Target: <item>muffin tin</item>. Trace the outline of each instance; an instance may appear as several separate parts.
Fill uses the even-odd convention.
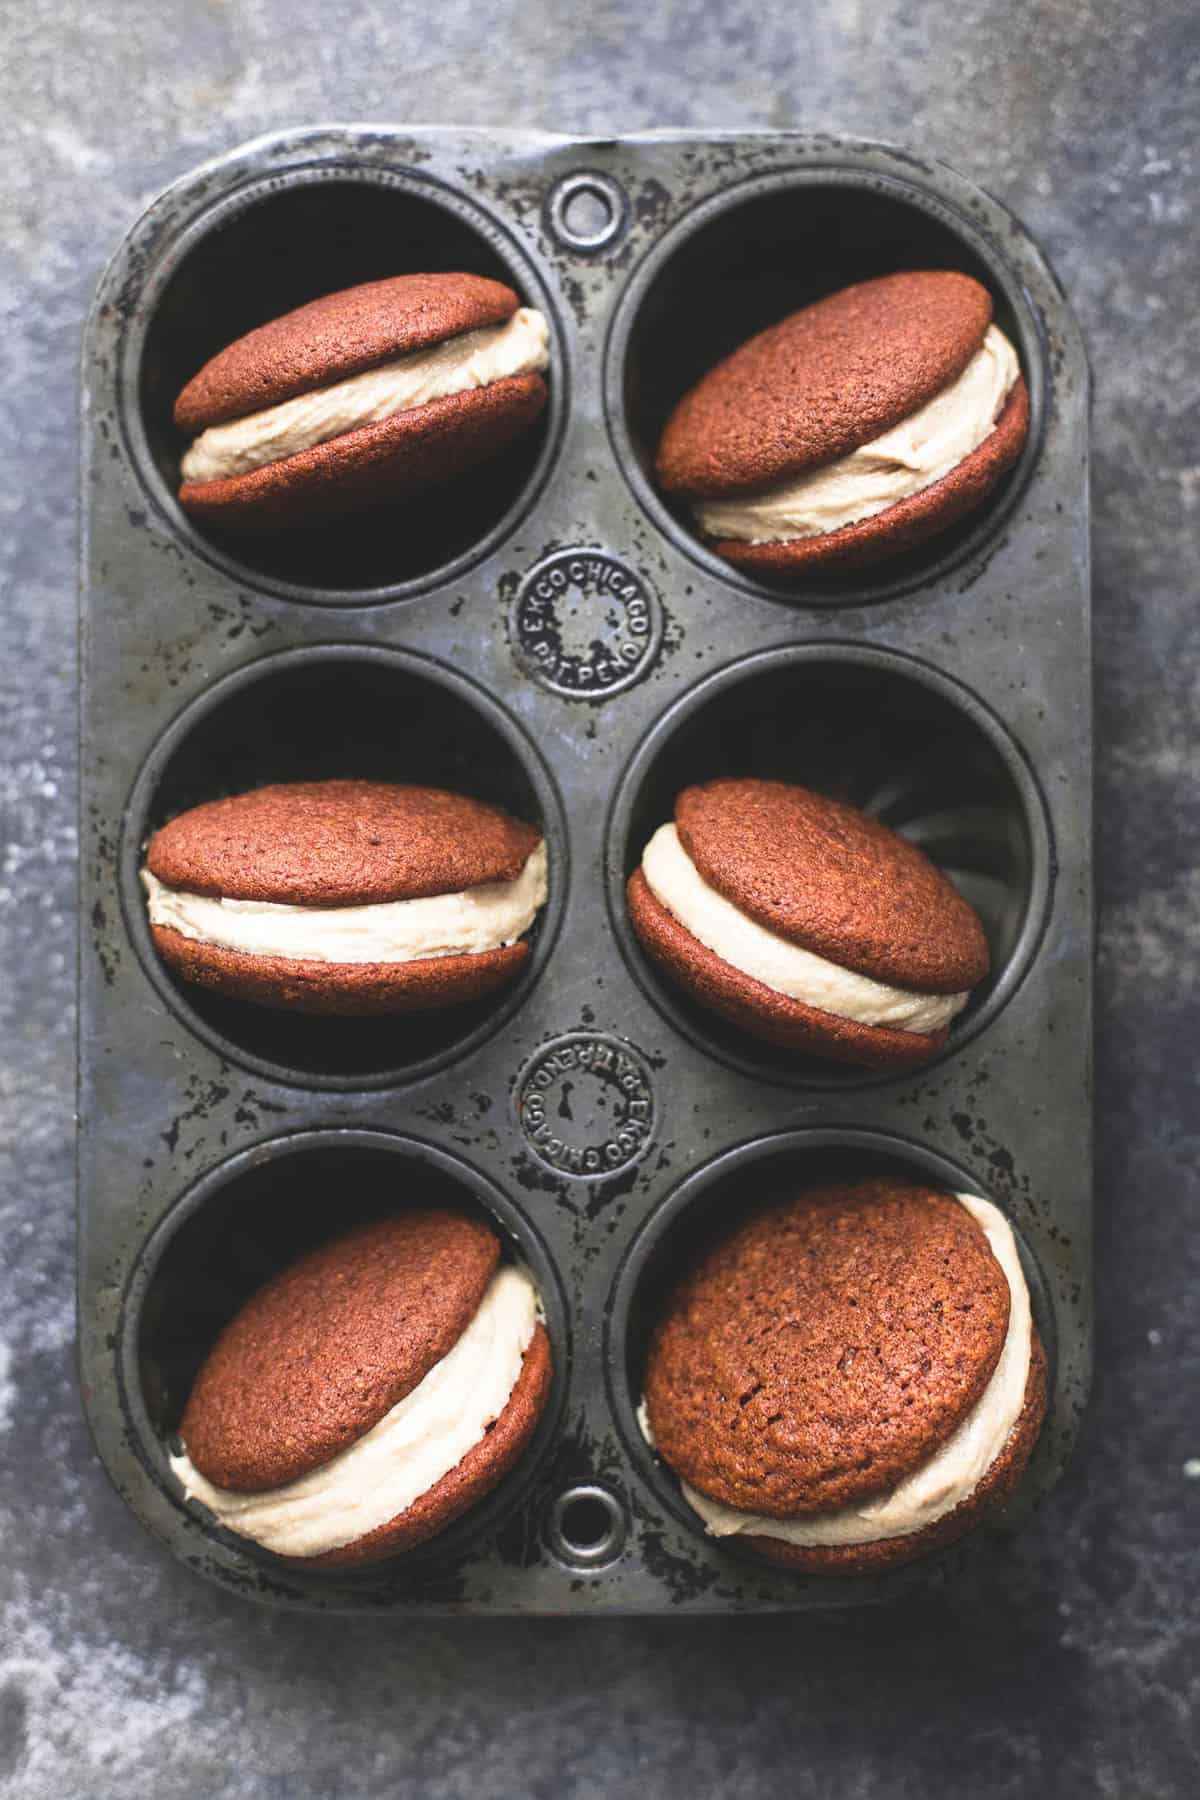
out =
[[[788,1170],[803,1178],[892,1167],[995,1199],[1015,1225],[1052,1367],[1051,1411],[1008,1528],[1054,1483],[1076,1437],[1090,1371],[1091,762],[1086,363],[1075,323],[1042,253],[1003,207],[946,168],[897,149],[820,135],[655,133],[596,141],[522,132],[332,126],[262,139],[185,177],[148,209],[105,272],[86,338],[83,389],[79,1357],[88,1416],[103,1463],[137,1515],[179,1558],[228,1587],[278,1605],[348,1611],[515,1613],[768,1611],[869,1599],[955,1574],[996,1549],[994,1530],[890,1577],[796,1578],[707,1538],[637,1433],[640,1360],[656,1296],[697,1228]],[[165,1446],[205,1347],[245,1293],[310,1241],[408,1196],[444,1194],[485,1210],[539,1277],[556,1354],[555,1389],[530,1454],[484,1505],[420,1552],[357,1574],[285,1570],[183,1506],[167,1478]],[[650,483],[657,429],[678,392],[748,333],[824,290],[901,266],[961,266],[986,280],[1029,379],[1033,421],[1023,459],[977,515],[916,553],[862,576],[787,590],[757,584],[716,559]],[[271,780],[353,773],[435,781],[485,795],[544,826],[552,887],[523,976],[494,1002],[421,1020],[313,1020],[256,1012],[178,985],[152,951],[136,875],[147,833],[189,803]],[[743,1037],[666,985],[629,932],[622,883],[682,783],[728,770],[793,777],[869,807],[914,838],[949,871],[986,921],[995,970],[937,1059],[914,1074],[887,1077],[791,1059]],[[229,549],[189,523],[173,499],[173,395],[224,341],[322,291],[416,268],[466,268],[508,279],[552,321],[551,404],[525,443],[423,506],[291,541]]]

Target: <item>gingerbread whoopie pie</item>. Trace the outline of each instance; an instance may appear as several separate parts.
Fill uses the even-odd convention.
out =
[[[540,831],[483,801],[436,788],[360,780],[333,780],[273,785],[199,805],[159,828],[148,844],[142,874],[153,941],[164,961],[182,978],[242,1001],[310,1013],[356,1015],[416,1012],[477,1001],[514,979],[531,952],[525,937],[547,897],[547,851]]]
[[[449,1210],[416,1208],[354,1229],[298,1259],[255,1293],[220,1334],[192,1386],[169,1464],[187,1499],[202,1502],[222,1526],[281,1557],[312,1567],[341,1567],[378,1561],[430,1539],[489,1493],[520,1460],[550,1393],[551,1354],[537,1290],[523,1266],[501,1262],[499,1240],[486,1223]]]
[[[448,481],[501,452],[536,420],[546,401],[549,331],[545,317],[501,282],[467,272],[400,275],[326,295],[247,333],[212,358],[183,389],[174,407],[175,424],[192,440],[181,462],[180,504],[196,519],[221,531],[251,533],[312,524]]]
[[[672,820],[654,832],[626,889],[632,927],[652,959],[692,997],[756,1038],[789,1050],[879,1069],[915,1067],[942,1047],[950,1024],[989,969],[988,949],[978,915],[923,853],[880,821],[854,808],[794,784],[751,778],[721,778],[680,791]]]
[[[866,565],[908,550],[948,527],[978,506],[1015,461],[1026,437],[1030,401],[1015,349],[993,320],[991,295],[976,279],[952,270],[897,273],[850,286],[801,309],[749,340],[709,372],[677,403],[663,430],[657,456],[657,477],[666,493],[684,498],[716,553],[749,572],[773,579]]]
[[[1011,1228],[995,1206],[974,1196],[944,1193],[900,1179],[872,1179],[775,1198],[701,1250],[667,1299],[651,1337],[639,1415],[646,1438],[682,1481],[684,1498],[715,1538],[735,1538],[772,1562],[813,1574],[871,1572],[907,1563],[960,1537],[1011,1496],[1030,1457],[1048,1405],[1046,1360]]]

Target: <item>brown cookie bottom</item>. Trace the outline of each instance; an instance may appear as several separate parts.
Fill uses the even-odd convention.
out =
[[[739,568],[769,577],[783,577],[815,571],[860,568],[916,547],[962,518],[979,506],[1020,455],[1028,429],[1029,399],[1024,377],[1018,376],[994,429],[982,443],[940,480],[872,516],[832,532],[774,543],[745,543],[732,540],[715,541],[711,546],[716,553]]]
[[[402,498],[460,474],[497,454],[535,421],[546,403],[547,386],[539,374],[505,378],[487,386],[440,398],[361,427],[245,474],[201,483],[185,482],[179,491],[179,503],[197,521],[223,532],[249,534],[310,525],[355,512],[390,498]]]
[[[626,892],[631,923],[644,948],[675,981],[701,1003],[756,1038],[781,1047],[867,1068],[900,1069],[918,1066],[934,1055],[946,1041],[947,1030],[931,1034],[916,1033],[844,1019],[783,995],[729,965],[688,932],[656,898],[640,868],[629,879]]]
[[[1048,1405],[1047,1360],[1038,1331],[1033,1327],[1030,1366],[1022,1409],[999,1453],[971,1494],[955,1509],[920,1532],[901,1537],[841,1547],[792,1545],[767,1536],[747,1536],[741,1541],[763,1559],[797,1572],[832,1575],[874,1573],[900,1567],[957,1541],[1011,1498],[1027,1465],[1041,1429]]]
[[[537,1325],[511,1396],[496,1421],[456,1467],[394,1519],[351,1543],[314,1557],[280,1559],[305,1568],[338,1568],[364,1565],[388,1558],[434,1537],[490,1493],[519,1461],[531,1438],[549,1394],[552,1372],[549,1340],[544,1327]]]
[[[171,969],[185,980],[231,998],[262,1007],[321,1015],[372,1016],[428,1011],[462,1005],[484,998],[513,980],[530,955],[527,941],[496,950],[394,963],[349,964],[250,955],[188,938],[168,926],[150,927],[156,949]]]

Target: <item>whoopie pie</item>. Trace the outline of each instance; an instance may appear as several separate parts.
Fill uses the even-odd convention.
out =
[[[874,817],[795,784],[752,778],[722,778],[681,790],[672,821],[656,830],[626,888],[631,923],[646,952],[692,997],[755,1037],[788,1049],[873,1068],[905,1068],[929,1059],[945,1042],[950,1024],[989,969],[988,948],[975,910],[921,851]]]
[[[992,320],[992,297],[976,279],[950,270],[897,273],[857,284],[807,306],[753,337],[709,372],[680,400],[668,419],[658,448],[657,473],[663,489],[686,500],[717,554],[749,572],[776,578],[868,564],[909,549],[949,526],[980,504],[1021,451],[1028,425],[1028,394],[1013,345]]]
[[[179,501],[192,516],[223,531],[252,533],[309,524],[441,483],[497,454],[534,422],[545,404],[549,333],[546,318],[501,282],[467,272],[399,275],[326,295],[246,334],[213,357],[185,387],[174,406],[175,425],[193,440],[182,459]]]
[[[437,1009],[480,999],[512,980],[530,955],[526,934],[547,897],[546,847],[540,831],[487,802],[439,789],[362,780],[331,780],[273,785],[201,804],[171,820],[150,838],[142,873],[152,936],[160,955],[179,976],[234,998],[270,1007],[325,1014],[387,1014]]]
[[[683,1484],[683,1496],[717,1538],[736,1537],[770,1561],[812,1573],[866,1572],[903,1564],[960,1537],[1012,1494],[1031,1454],[1047,1408],[1046,1361],[1011,1229],[995,1205],[972,1196],[948,1194],[899,1179],[878,1178],[773,1197],[703,1248],[670,1293],[653,1330],[644,1378],[643,1431]]]
[[[480,1500],[514,1467],[528,1444],[549,1393],[552,1357],[534,1281],[521,1265],[501,1263],[499,1239],[483,1221],[442,1208],[417,1208],[355,1228],[301,1257],[257,1291],[219,1335],[191,1388],[170,1467],[188,1499],[202,1501],[221,1525],[284,1558],[313,1568],[375,1562],[431,1538]]]

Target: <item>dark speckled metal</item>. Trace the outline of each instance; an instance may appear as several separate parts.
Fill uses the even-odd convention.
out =
[[[778,1171],[900,1165],[994,1197],[1017,1227],[1053,1364],[1052,1411],[1010,1525],[1057,1479],[1076,1437],[1090,1371],[1091,765],[1086,366],[1075,322],[1039,249],[1001,205],[939,163],[846,138],[783,133],[576,139],[525,132],[328,128],[265,138],[177,182],[137,223],[102,279],[84,364],[80,1342],[90,1424],[114,1483],[141,1519],[185,1561],[230,1588],[285,1606],[377,1613],[765,1612],[880,1597],[997,1553],[990,1535],[892,1580],[800,1581],[705,1540],[636,1433],[638,1352],[655,1293],[697,1219]],[[282,1572],[183,1508],[167,1485],[163,1444],[206,1333],[276,1256],[411,1183],[465,1191],[516,1239],[548,1287],[559,1386],[533,1454],[483,1510],[424,1553],[355,1577]],[[902,566],[835,589],[767,590],[715,560],[652,491],[644,457],[668,390],[796,296],[870,271],[950,258],[986,276],[1030,375],[1034,425],[1022,464],[976,519]],[[136,881],[140,844],[158,818],[196,799],[288,773],[412,771],[418,766],[544,820],[554,881],[529,968],[509,999],[459,1019],[334,1030],[222,1006],[176,988],[149,946]],[[165,399],[219,340],[312,293],[409,265],[415,249],[508,272],[554,324],[553,400],[541,435],[452,502],[296,547],[232,551],[206,541],[174,505]],[[681,777],[728,767],[796,774],[881,812],[946,861],[989,923],[997,974],[942,1056],[919,1075],[890,1079],[784,1063],[689,1008],[647,965],[623,918],[621,883]],[[598,1546],[570,1539],[592,1517]]]

